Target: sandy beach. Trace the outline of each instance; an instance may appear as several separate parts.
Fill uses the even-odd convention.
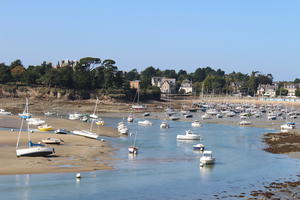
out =
[[[1,165],[0,170],[0,175],[15,174],[47,173],[71,172],[88,171],[108,169],[112,169],[108,161],[113,160],[113,152],[114,150],[108,142],[90,139],[79,136],[71,135],[54,134],[35,131],[31,134],[31,140],[36,143],[48,137],[53,137],[63,139],[65,144],[59,145],[48,145],[55,148],[55,153],[53,156],[45,157],[21,157],[17,158],[15,150],[17,138],[21,120],[16,116],[2,116],[0,119],[0,127],[5,127],[13,129],[15,131],[7,130],[0,130],[0,163],[6,163]],[[67,119],[51,118],[47,118],[47,123],[53,126],[54,129],[63,128],[70,130],[75,129],[89,129],[89,125],[90,124],[78,121],[72,121]],[[92,130],[102,136],[117,137],[118,135],[116,130],[110,127],[96,127]],[[22,132],[21,135],[20,145],[26,145],[27,141],[27,132]],[[34,129],[36,127],[30,127]]]

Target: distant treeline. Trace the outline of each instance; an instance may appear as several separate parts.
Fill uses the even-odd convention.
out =
[[[176,79],[176,92],[179,89],[181,82],[185,79],[192,81],[197,93],[202,92],[208,93],[223,94],[230,94],[238,91],[244,94],[251,95],[255,94],[259,84],[272,84],[273,80],[272,74],[260,74],[256,70],[249,74],[245,74],[238,72],[233,72],[229,74],[225,74],[223,70],[219,69],[215,70],[210,67],[196,68],[194,72],[189,73],[184,70],[174,71],[176,70],[164,70],[156,69],[151,66],[140,72],[135,69],[128,72],[119,70],[114,60],[109,59],[101,60],[100,58],[86,57],[75,63],[64,63],[64,65],[54,66],[50,63],[44,62],[40,65],[29,65],[26,69],[20,60],[15,60],[9,66],[2,62],[0,65],[0,83],[5,84],[20,84],[32,86],[37,85],[43,86],[79,90],[100,90],[105,93],[113,93],[116,91],[128,94],[126,98],[133,98],[135,91],[129,88],[129,81],[134,80],[140,80],[141,90],[145,97],[149,98],[160,99],[160,89],[151,85],[151,78],[155,76],[161,76]],[[295,82],[300,82],[300,79],[296,79]]]

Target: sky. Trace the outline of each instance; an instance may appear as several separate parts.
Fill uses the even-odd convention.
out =
[[[196,0],[153,0],[149,1],[133,0],[112,0],[108,1],[94,0],[51,0],[46,1],[36,0],[2,0],[0,4],[0,61],[9,64],[16,59],[21,59],[24,65],[36,65],[41,63],[45,60],[55,63],[63,59],[70,59],[75,60],[87,56],[98,57],[102,59],[115,59],[120,70],[130,70],[134,68],[141,70],[149,66],[162,69],[182,69],[192,72],[197,68],[209,66],[215,69],[221,68],[227,73],[238,71],[245,73],[256,71],[263,73],[272,73],[275,80],[293,80],[300,77],[300,22],[300,1],[258,0],[245,1],[235,0],[212,0],[208,1]]]

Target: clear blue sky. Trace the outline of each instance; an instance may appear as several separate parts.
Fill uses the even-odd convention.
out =
[[[232,71],[240,71],[244,73],[249,73],[254,70],[273,74],[276,80],[293,80],[297,77],[300,78],[300,1],[252,0],[247,1],[235,0],[205,1],[197,0],[193,1],[159,0],[144,1],[140,0],[99,1],[85,0],[53,0],[49,1],[35,0],[2,0],[0,4],[0,62],[9,63],[18,58],[22,60],[25,65],[32,64],[39,64],[44,60],[54,62],[63,59],[77,59],[87,56],[115,59],[120,69],[127,70],[134,68],[141,70],[150,65],[164,69],[184,69],[191,72],[197,67],[211,66],[213,68],[222,68],[228,73]]]

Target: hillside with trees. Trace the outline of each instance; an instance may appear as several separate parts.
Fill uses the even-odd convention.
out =
[[[129,88],[129,81],[136,80],[140,80],[142,98],[153,99],[160,99],[160,89],[151,85],[151,77],[158,76],[172,78],[176,78],[176,90],[177,92],[182,81],[188,79],[192,81],[197,93],[202,92],[202,88],[206,94],[232,94],[236,92],[237,86],[242,94],[247,95],[254,95],[259,84],[272,84],[274,77],[270,74],[265,75],[253,70],[250,74],[244,74],[240,72],[234,72],[227,74],[221,69],[216,70],[209,67],[197,67],[192,73],[182,69],[177,72],[173,69],[162,70],[150,66],[140,72],[135,68],[127,72],[119,70],[115,61],[110,59],[104,59],[89,57],[85,57],[74,63],[64,63],[64,65],[58,65],[54,66],[46,61],[39,65],[30,65],[26,67],[22,64],[21,60],[15,60],[9,66],[2,62],[0,65],[0,83],[3,85],[40,87],[51,88],[81,92],[84,98],[90,98],[88,93],[95,90],[99,93],[108,94],[118,98],[130,100],[134,97],[135,90]],[[294,80],[299,82],[299,79]]]

